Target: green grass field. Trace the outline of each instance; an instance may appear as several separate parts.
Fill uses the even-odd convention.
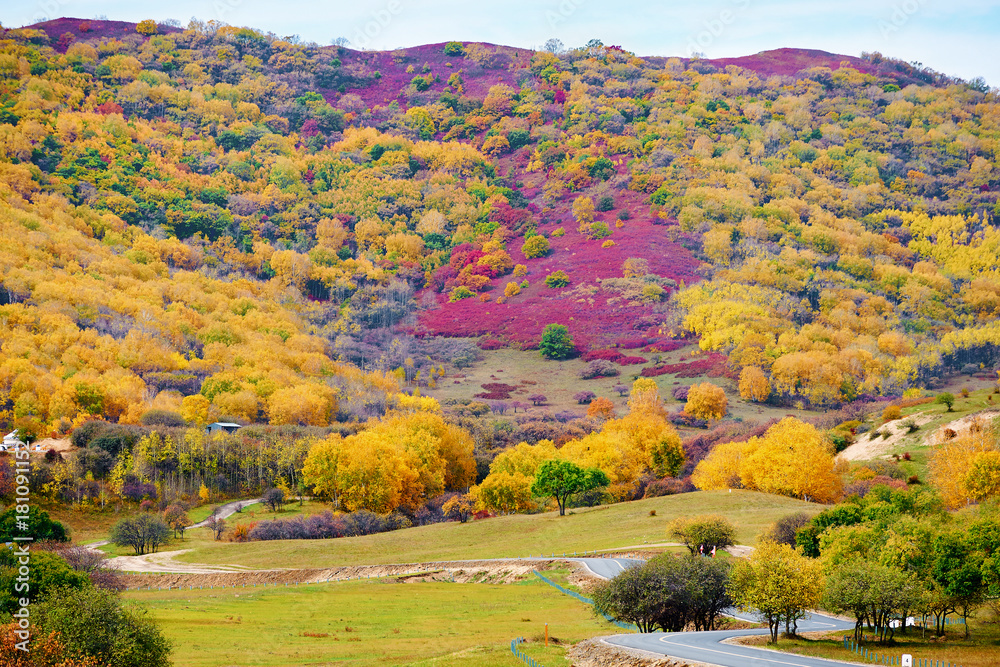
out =
[[[208,590],[126,593],[127,598],[143,604],[174,644],[173,663],[187,667],[327,665],[332,664],[383,665],[431,665],[443,667],[512,666],[522,664],[510,655],[509,641],[520,636],[533,640],[521,648],[548,667],[566,665],[563,645],[595,636],[618,633],[618,628],[594,617],[590,607],[533,578],[514,585],[427,583],[354,582],[256,590]],[[547,650],[542,644],[545,623],[555,640]]]
[[[532,515],[512,515],[462,524],[451,522],[356,538],[243,543],[214,542],[204,529],[191,531],[184,543],[172,543],[167,549],[190,548],[190,552],[179,557],[182,561],[213,564],[234,564],[254,568],[306,568],[546,555],[637,547],[672,541],[666,534],[666,524],[674,517],[721,513],[737,526],[738,543],[754,544],[759,533],[781,516],[798,511],[817,513],[823,506],[778,496],[738,490],[730,493],[719,491],[689,493],[599,507],[573,510],[562,518],[555,512]]]

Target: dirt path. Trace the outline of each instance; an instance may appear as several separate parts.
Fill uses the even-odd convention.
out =
[[[120,556],[111,558],[107,561],[106,566],[121,572],[154,573],[199,574],[209,574],[221,572],[238,572],[247,569],[241,566],[229,565],[218,566],[199,564],[192,564],[175,561],[175,556],[191,551],[191,549],[183,549],[136,556]]]
[[[567,564],[560,559],[443,561],[388,565],[276,570],[240,570],[211,569],[193,563],[187,570],[174,570],[175,565],[186,566],[172,560],[180,551],[153,554],[163,559],[146,560],[145,570],[132,570],[135,574],[126,574],[127,588],[210,586],[243,586],[283,584],[302,584],[344,580],[377,578],[404,583],[431,581],[443,581],[459,583],[513,583],[531,576],[532,570],[549,568],[554,563]],[[594,579],[580,563],[570,562],[572,580]],[[159,566],[171,571],[156,570]]]
[[[219,518],[224,519],[252,504],[256,504],[262,502],[261,498],[250,499],[230,502],[220,506],[215,516]],[[200,522],[191,525],[188,529],[196,528],[206,526],[212,517],[210,517]]]

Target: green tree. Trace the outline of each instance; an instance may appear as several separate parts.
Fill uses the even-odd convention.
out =
[[[667,632],[679,632],[691,623],[698,631],[714,629],[723,609],[731,605],[731,599],[727,590],[730,566],[728,561],[670,554],[663,554],[638,567],[632,568],[597,587],[592,593],[595,610],[623,622],[634,623],[643,632],[651,632],[658,627]]]
[[[875,628],[880,641],[890,641],[894,632],[893,621],[902,620],[919,605],[924,588],[913,574],[861,559],[857,559],[834,568],[828,578],[823,600],[824,607],[838,613],[847,613],[855,617],[855,639],[860,641],[864,625]]]
[[[945,392],[938,395],[935,400],[935,403],[942,404],[947,406],[947,411],[949,412],[953,411],[953,407],[955,400],[955,398],[953,394]]]
[[[74,589],[61,588],[48,593],[32,611],[33,624],[39,637],[51,632],[58,632],[66,648],[66,655],[74,657],[89,656],[98,660],[99,664],[109,667],[169,667],[170,643],[143,609],[137,605],[123,603],[116,593],[96,588]]]
[[[764,541],[760,543],[749,558],[736,564],[733,569],[729,589],[734,602],[740,609],[752,611],[767,621],[769,627],[771,643],[776,643],[781,622],[785,620],[786,632],[801,617],[807,609],[815,607],[823,594],[823,579],[819,562],[809,559],[787,545]]]
[[[575,346],[566,326],[555,324],[548,324],[543,332],[541,340],[539,344],[539,348],[543,356],[550,359],[562,360],[572,356],[575,351]]]
[[[692,555],[696,555],[702,546],[707,552],[714,548],[721,549],[733,545],[735,537],[735,527],[726,519],[717,515],[706,515],[696,517],[675,519],[668,526],[668,533],[683,543]]]
[[[573,495],[586,492],[609,484],[610,480],[602,470],[595,468],[589,468],[585,469],[572,462],[560,460],[550,460],[542,463],[536,472],[535,479],[531,489],[532,494],[536,496],[550,496],[556,499],[559,509],[560,516],[565,515],[565,507],[568,498]]]
[[[39,551],[30,551],[30,580],[18,579],[21,554],[18,550],[20,544],[12,548],[0,548],[0,614],[13,613],[20,607],[19,598],[26,598],[33,601],[53,590],[60,589],[79,589],[91,586],[91,581],[86,573],[75,571],[65,559],[51,552]]]
[[[119,546],[128,546],[133,548],[138,556],[149,552],[155,552],[157,548],[168,541],[170,536],[170,527],[159,517],[145,512],[136,516],[122,519],[113,527],[110,533],[110,541]]]
[[[44,541],[65,542],[69,540],[64,526],[60,523],[51,519],[48,513],[33,506],[29,506],[27,515],[17,514],[17,506],[12,506],[0,515],[0,542],[12,542],[17,537],[31,536],[34,541]],[[19,522],[25,527],[18,527]]]
[[[553,288],[558,288],[565,287],[570,283],[569,276],[562,270],[558,270],[546,276],[545,281],[546,286]]]

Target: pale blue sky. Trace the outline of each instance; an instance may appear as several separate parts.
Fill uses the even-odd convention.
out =
[[[620,0],[512,0],[490,3],[455,0],[358,0],[323,4],[298,0],[182,0],[140,3],[133,0],[0,0],[0,23],[12,27],[61,16],[94,17],[102,14],[114,20],[177,19],[186,25],[191,17],[220,20],[233,25],[246,25],[323,44],[343,35],[356,47],[384,49],[450,40],[483,41],[523,47],[538,47],[553,36],[569,46],[581,45],[593,37],[644,55],[690,55],[693,49],[712,57],[732,57],[785,46],[820,49],[850,55],[873,50],[909,61],[919,61],[942,72],[968,79],[983,75],[991,86],[1000,86],[1000,3],[983,0],[846,0],[839,2],[797,2],[790,0],[707,0],[699,2]]]

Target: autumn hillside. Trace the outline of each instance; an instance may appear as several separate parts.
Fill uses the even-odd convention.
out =
[[[291,42],[260,30],[193,21],[187,28],[66,18],[0,33],[0,328],[0,421],[34,432],[63,434],[92,416],[133,424],[151,411],[178,413],[191,424],[221,419],[323,427],[376,417],[494,347],[534,348],[547,324],[565,324],[577,352],[613,365],[644,363],[695,340],[734,381],[748,368],[765,380],[771,402],[828,407],[863,396],[896,395],[954,370],[982,373],[997,361],[1000,303],[997,161],[1000,113],[995,91],[874,54],[856,58],[811,51],[782,50],[722,61],[639,56],[601,43],[543,53],[459,41],[380,53]],[[676,373],[655,361],[642,374]]]

